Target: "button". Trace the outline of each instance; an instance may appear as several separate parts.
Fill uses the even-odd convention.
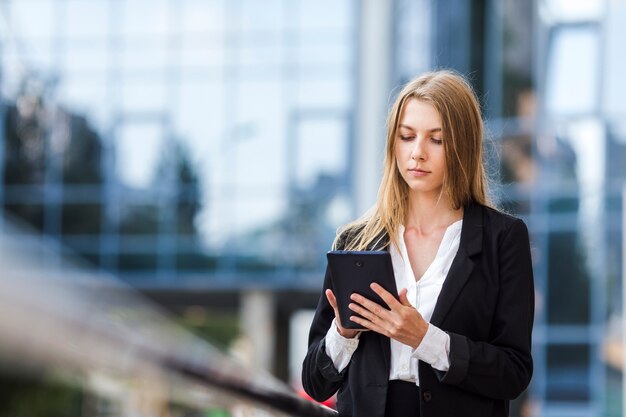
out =
[[[408,371],[409,367],[407,364],[404,364],[404,366],[403,364],[401,368],[403,372],[404,370],[405,372]]]
[[[432,400],[432,395],[430,391],[427,390],[422,393],[422,394],[424,401],[428,403],[429,402]]]

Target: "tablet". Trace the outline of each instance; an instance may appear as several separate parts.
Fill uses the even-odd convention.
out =
[[[358,314],[349,309],[348,305],[352,302],[350,298],[352,293],[357,293],[385,307],[386,303],[369,287],[372,282],[376,282],[398,299],[398,295],[390,254],[386,251],[331,251],[327,253],[327,258],[331,276],[331,284],[333,292],[337,300],[341,326],[348,329],[365,329],[361,326],[350,320],[350,316]]]

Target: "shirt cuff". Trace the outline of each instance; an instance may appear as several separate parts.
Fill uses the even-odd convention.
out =
[[[447,371],[450,365],[449,361],[450,343],[450,336],[439,328],[431,324],[429,324],[427,331],[418,347],[412,351],[412,356],[431,365],[434,368],[441,371]]]
[[[325,346],[326,354],[329,356],[338,372],[342,372],[347,367],[354,352],[358,348],[360,332],[353,338],[346,338],[340,335],[337,329],[335,320],[334,319],[326,335],[325,342]]]

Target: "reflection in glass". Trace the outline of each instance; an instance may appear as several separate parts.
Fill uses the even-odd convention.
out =
[[[547,400],[552,401],[575,402],[587,402],[590,398],[590,386],[589,363],[590,347],[587,345],[552,345],[547,348]]]

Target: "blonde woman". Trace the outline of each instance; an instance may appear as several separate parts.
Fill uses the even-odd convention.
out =
[[[490,207],[482,153],[483,125],[478,100],[465,78],[451,71],[438,71],[425,74],[409,82],[399,94],[389,113],[384,171],[376,204],[365,216],[341,229],[333,245],[338,250],[389,250],[391,257],[400,301],[374,283],[371,288],[386,302],[381,306],[355,293],[349,308],[363,317],[354,316],[350,319],[369,330],[361,332],[341,327],[336,302],[330,283],[330,272],[326,272],[324,287],[310,331],[308,352],[303,365],[303,385],[309,396],[321,401],[338,392],[337,406],[340,416],[365,417],[508,417],[509,402],[525,390],[532,376],[531,337],[534,312],[534,292],[528,230],[522,221]]]

